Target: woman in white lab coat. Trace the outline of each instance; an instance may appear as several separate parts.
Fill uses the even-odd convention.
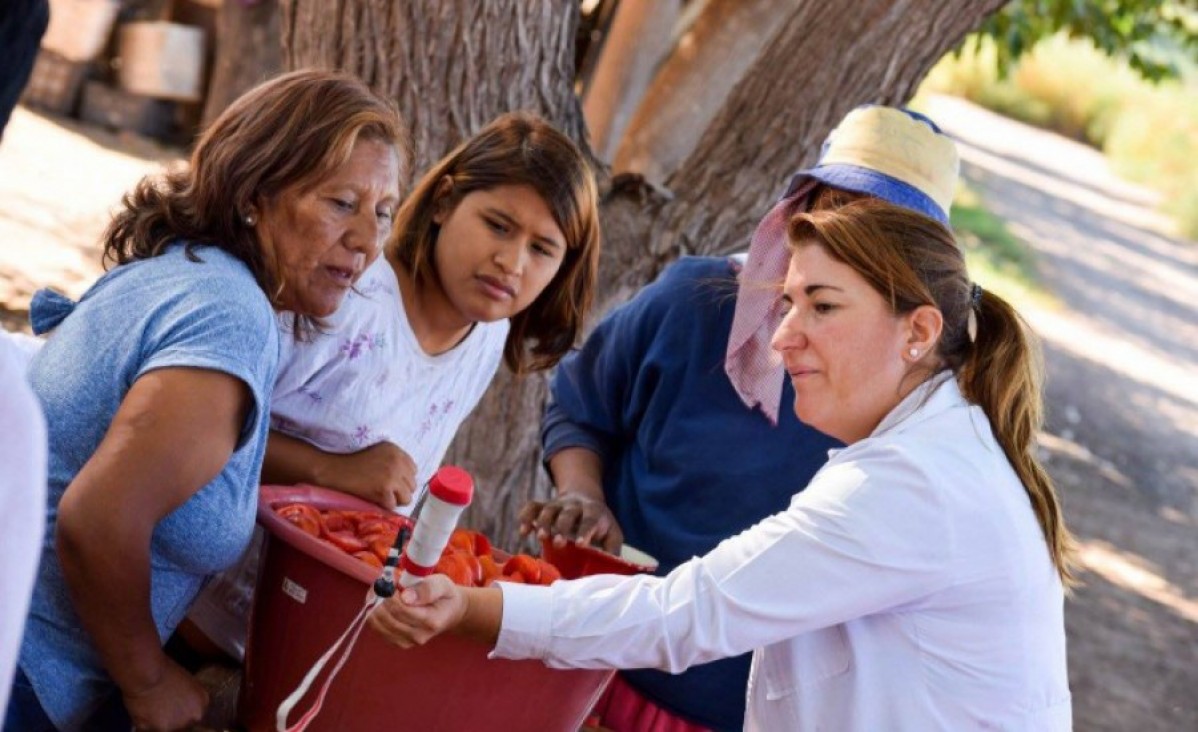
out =
[[[448,628],[495,645],[493,657],[536,658],[559,668],[652,667],[673,671],[755,648],[745,727],[752,730],[1069,730],[1071,723],[1063,617],[1063,588],[1069,583],[1073,549],[1052,484],[1034,456],[1034,439],[1042,416],[1036,344],[1008,303],[972,283],[950,231],[930,219],[882,202],[861,201],[836,210],[796,215],[790,229],[793,256],[782,294],[789,311],[772,341],[795,387],[798,418],[846,443],[785,510],[660,578],[599,576],[543,588],[508,585],[466,590],[436,577],[385,602],[371,617],[373,627],[401,647],[421,643]]]

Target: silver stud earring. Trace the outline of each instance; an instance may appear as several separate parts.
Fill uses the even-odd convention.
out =
[[[243,221],[247,226],[252,227],[256,225],[257,220],[253,213],[248,213],[243,216]]]
[[[913,358],[917,358],[919,355],[919,350],[913,347],[908,350],[909,355]]]

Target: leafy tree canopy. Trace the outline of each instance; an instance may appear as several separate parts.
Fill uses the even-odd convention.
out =
[[[971,42],[978,43],[985,37],[992,37],[997,43],[999,72],[1003,75],[1022,54],[1032,49],[1039,40],[1058,33],[1064,33],[1073,38],[1088,38],[1102,51],[1112,56],[1125,58],[1130,66],[1146,78],[1154,81],[1179,76],[1182,61],[1198,62],[1198,0],[1012,0],[1002,10],[988,18]]]

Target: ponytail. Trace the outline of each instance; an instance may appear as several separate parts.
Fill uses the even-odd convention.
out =
[[[976,340],[965,348],[966,354],[956,373],[963,396],[981,407],[988,418],[996,438],[1024,486],[1044,535],[1054,564],[1067,587],[1077,583],[1073,572],[1076,550],[1075,541],[1065,524],[1060,505],[1051,479],[1035,455],[1035,440],[1043,421],[1042,397],[1043,367],[1039,344],[1016,311],[1003,299],[989,292],[982,291],[975,307]]]

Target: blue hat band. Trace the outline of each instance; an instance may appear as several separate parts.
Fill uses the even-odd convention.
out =
[[[796,173],[792,178],[787,190],[787,196],[792,195],[806,179],[814,179],[831,187],[875,197],[922,214],[948,226],[949,222],[946,212],[927,195],[914,186],[875,170],[843,163],[823,165]]]

